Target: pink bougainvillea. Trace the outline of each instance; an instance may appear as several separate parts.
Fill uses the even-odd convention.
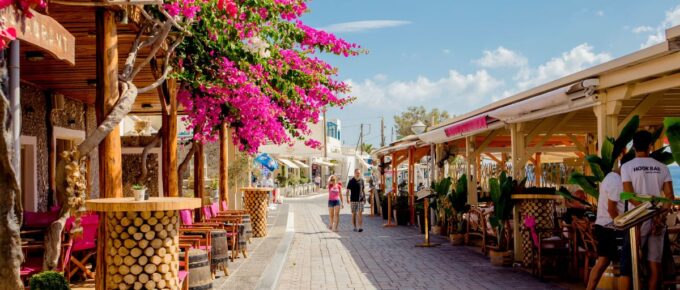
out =
[[[44,8],[47,3],[43,0],[0,0],[0,9],[4,9],[14,4],[21,13],[22,13],[23,17],[29,18],[34,17],[30,9]],[[10,41],[16,39],[17,33],[15,27],[11,27],[6,23],[0,21],[0,50],[4,49]]]
[[[194,131],[194,139],[202,142],[216,140],[218,127],[226,121],[233,130],[233,141],[241,150],[255,153],[260,145],[269,143],[280,144],[291,143],[294,139],[303,140],[305,145],[314,148],[320,148],[321,142],[306,137],[311,133],[308,124],[318,122],[323,111],[328,107],[345,105],[354,99],[343,95],[350,89],[345,83],[335,80],[337,69],[315,56],[319,52],[327,52],[344,56],[352,56],[363,52],[358,45],[346,41],[330,33],[312,28],[298,19],[307,9],[306,0],[271,0],[255,1],[233,0],[193,0],[196,2],[168,3],[164,6],[173,15],[192,20],[191,33],[178,49],[176,65],[181,68],[174,76],[183,84],[177,99],[185,109],[189,129]]]

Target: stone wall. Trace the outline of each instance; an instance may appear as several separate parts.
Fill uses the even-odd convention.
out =
[[[25,136],[32,136],[36,137],[36,164],[38,203],[38,209],[44,212],[47,208],[47,196],[49,187],[48,174],[48,149],[47,134],[47,111],[46,96],[43,91],[33,86],[21,84],[22,125],[22,130],[21,134]]]
[[[138,178],[141,173],[141,153],[133,154],[126,154],[124,153],[122,157],[123,175],[123,193],[127,198],[132,196],[131,186],[136,183]],[[147,188],[148,195],[154,197],[160,196],[159,179],[161,175],[159,172],[160,168],[159,163],[160,158],[159,154],[153,153],[149,153],[147,157],[147,166],[148,170],[147,175],[147,179],[144,184]],[[123,148],[137,148],[141,150],[154,139],[154,136],[125,136],[121,138],[121,144]],[[156,147],[160,148],[160,141]]]
[[[22,82],[21,89],[22,123],[22,135],[36,137],[36,169],[38,204],[38,209],[45,212],[48,208],[49,178],[49,152],[50,148],[47,129],[50,122],[55,126],[76,130],[84,130],[88,127],[88,131],[96,129],[96,120],[92,119],[93,126],[87,126],[86,118],[94,118],[94,111],[92,107],[75,100],[65,98],[64,107],[62,110],[53,110],[48,113],[47,100],[52,97],[39,88]],[[98,184],[98,170],[97,157],[90,162],[90,176],[95,180],[90,180],[91,184]],[[98,194],[98,188],[96,190]]]

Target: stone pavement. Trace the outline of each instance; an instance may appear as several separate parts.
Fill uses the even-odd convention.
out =
[[[278,285],[280,289],[537,289],[556,289],[558,286],[541,282],[524,271],[507,267],[495,267],[490,264],[488,258],[465,247],[453,247],[442,238],[433,241],[445,244],[435,248],[417,248],[413,246],[423,240],[417,229],[410,227],[382,228],[384,221],[379,217],[364,217],[364,233],[352,232],[351,217],[348,205],[342,210],[339,232],[335,233],[327,230],[328,214],[326,195],[320,195],[315,197],[303,199],[287,199],[286,201],[294,215],[295,233],[291,248]]]

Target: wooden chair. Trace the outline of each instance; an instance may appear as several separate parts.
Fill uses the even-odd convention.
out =
[[[246,248],[240,249],[239,244],[239,239],[243,239],[243,233],[242,216],[238,215],[231,215],[213,216],[211,206],[202,206],[203,218],[207,222],[221,223],[223,229],[227,231],[227,236],[229,249],[231,249],[231,260],[232,260],[238,257],[239,253],[243,254],[245,259],[247,258]]]
[[[572,221],[572,225],[574,228],[578,238],[577,244],[574,250],[576,250],[580,258],[584,261],[583,268],[583,278],[585,283],[587,284],[590,271],[590,267],[591,261],[595,261],[597,258],[597,242],[593,235],[591,223],[587,218],[583,218],[573,217]]]
[[[87,268],[86,264],[88,263],[89,259],[96,255],[97,247],[97,235],[99,224],[99,215],[92,213],[81,216],[81,225],[83,229],[82,236],[72,238],[73,245],[72,248],[72,254],[69,259],[69,263],[72,263],[75,267],[68,267],[72,269],[64,274],[68,282],[78,271],[82,272],[84,279],[95,279],[95,274]],[[68,218],[64,229],[66,233],[70,233],[75,218]],[[77,254],[81,255],[80,259],[75,258]]]
[[[491,240],[491,237],[495,238],[495,231],[488,226],[490,214],[490,212],[484,212],[483,208],[476,207],[472,207],[467,213],[466,219],[466,223],[465,244],[468,245],[470,244],[470,237],[477,237],[481,239],[481,251],[486,254],[488,250],[488,244]]]
[[[24,254],[24,261],[20,267],[20,277],[26,286],[27,285],[30,277],[42,271],[43,261],[44,244],[29,244],[21,246]],[[71,257],[72,241],[69,239],[64,238],[63,241],[59,260],[55,271],[63,273],[65,276],[69,269],[69,258]],[[41,255],[29,255],[29,254],[38,252]]]
[[[561,260],[562,260],[568,263],[570,250],[569,245],[569,241],[564,234],[565,230],[560,228],[554,229],[537,229],[535,223],[535,219],[532,215],[525,218],[524,230],[528,232],[532,242],[532,246],[530,254],[532,258],[532,274],[540,278],[544,278],[544,272],[543,265],[548,259],[552,259],[557,266]]]

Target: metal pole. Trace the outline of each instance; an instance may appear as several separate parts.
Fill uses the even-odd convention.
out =
[[[22,118],[20,100],[20,42],[15,40],[10,43],[9,70],[9,98],[12,123],[12,142],[13,146],[12,157],[12,165],[15,171],[17,180],[21,180],[20,160],[21,156],[21,145],[20,141],[21,131],[21,122]]]

